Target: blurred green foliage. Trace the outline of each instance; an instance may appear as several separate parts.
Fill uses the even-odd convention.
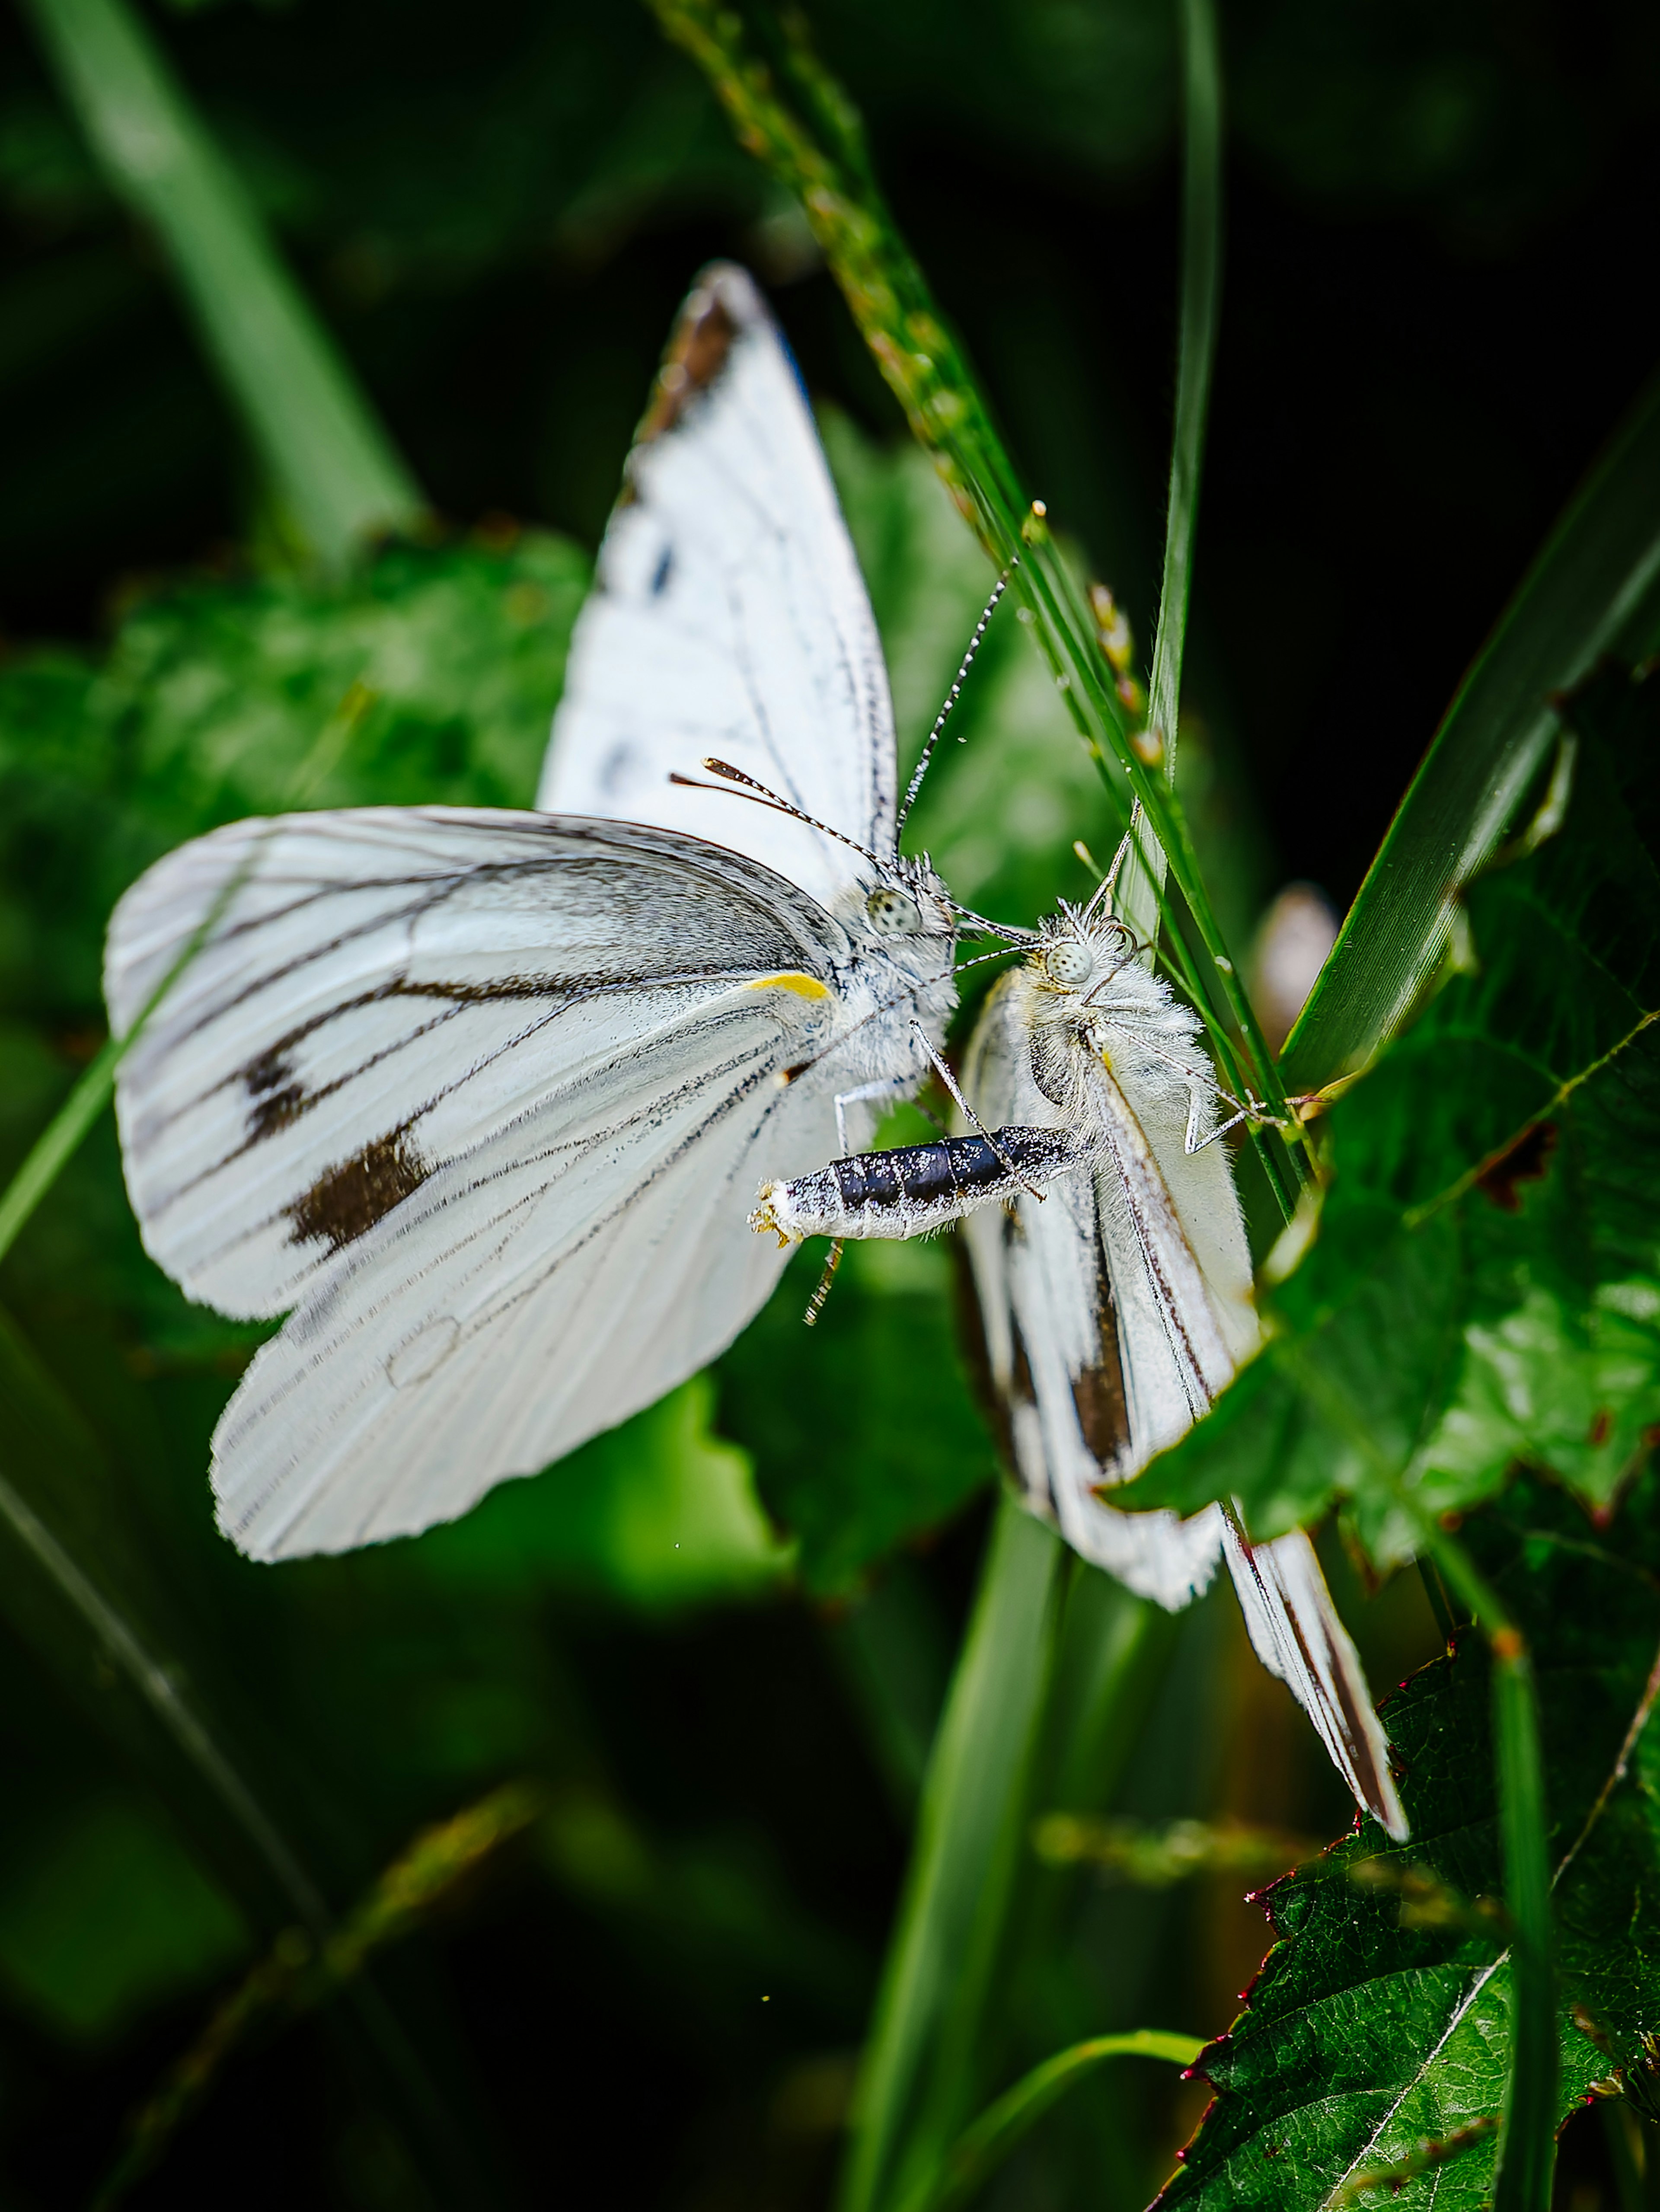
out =
[[[133,1798],[104,1796],[60,1808],[40,1807],[27,1832],[12,1838],[15,1856],[0,1887],[0,1969],[9,1999],[42,2017],[52,2030],[79,2041],[108,2037],[149,2006],[181,1989],[194,1989],[234,1962],[246,1944],[246,1926],[220,1889],[208,1881],[177,1838]]]

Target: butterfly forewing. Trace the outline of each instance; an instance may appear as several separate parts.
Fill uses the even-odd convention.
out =
[[[237,824],[173,854],[128,892],[112,922],[106,977],[114,1029],[129,1032],[168,976],[174,980],[122,1064],[118,1101],[128,1184],[149,1249],[192,1296],[238,1316],[290,1317],[251,1365],[216,1437],[215,1477],[224,1525],[259,1556],[340,1547],[455,1514],[502,1476],[530,1472],[663,1394],[727,1343],[762,1303],[782,1262],[744,1226],[758,1182],[801,1174],[831,1151],[842,1102],[861,1135],[882,1103],[915,1085],[918,1028],[937,1042],[953,1001],[954,910],[930,871],[894,857],[894,750],[888,686],[869,607],[794,365],[748,278],[717,266],[690,295],[638,440],[578,635],[540,795],[545,815],[392,808]],[[717,755],[826,827],[734,795],[685,788]]]
[[[671,774],[697,775],[706,756],[727,761],[844,836],[885,854],[893,845],[895,765],[891,695],[873,615],[795,368],[752,283],[739,269],[720,264],[706,271],[684,310],[599,556],[597,586],[581,617],[538,802],[550,809],[623,817],[687,830],[765,860],[830,906],[846,889],[848,856],[820,832],[733,796],[670,784]]]
[[[370,810],[235,825],[174,855],[136,886],[112,925],[107,987],[114,1024],[123,1029],[228,884],[233,895],[214,932],[123,1066],[119,1103],[131,1188],[151,1253],[192,1293],[229,1312],[282,1312],[319,1267],[483,1135],[555,1104],[569,1144],[576,1145],[617,1112],[619,1073],[667,1053],[678,1027],[759,1017],[775,1045],[814,1003],[787,989],[755,992],[757,975],[822,971],[846,943],[825,915],[753,864],[655,834],[503,815]]]
[[[264,1316],[299,1304],[281,1339],[259,1355],[221,1436],[216,1471],[226,1520],[246,1547],[265,1553],[363,1540],[458,1510],[496,1478],[531,1469],[655,1397],[724,1344],[767,1295],[779,1261],[732,1227],[759,1174],[797,1170],[829,1144],[835,1120],[824,1093],[781,1081],[833,1028],[846,937],[816,904],[753,862],[661,832],[540,817],[381,809],[235,825],[176,854],[135,886],[112,925],[107,988],[117,1027],[125,1026],[204,917],[219,908],[212,935],[122,1065],[119,1103],[130,1187],[149,1249],[192,1294],[228,1311]]]

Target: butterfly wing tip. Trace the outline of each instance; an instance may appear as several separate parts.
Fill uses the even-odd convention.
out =
[[[1404,1844],[1411,1839],[1411,1826],[1399,1799],[1392,1789],[1377,1794],[1376,1801],[1367,1808],[1395,1844]]]

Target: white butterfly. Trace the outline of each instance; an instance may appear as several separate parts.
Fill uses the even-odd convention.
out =
[[[898,856],[892,711],[873,619],[794,368],[751,282],[733,267],[707,270],[683,310],[601,553],[534,814],[398,808],[288,816],[226,827],[162,860],[124,896],[111,923],[105,982],[113,1030],[122,1035],[207,920],[207,939],[122,1063],[117,1104],[128,1187],[149,1251],[192,1297],[237,1316],[290,1316],[254,1358],[215,1432],[212,1474],[222,1528],[261,1559],[343,1549],[456,1516],[502,1477],[531,1473],[659,1397],[722,1349],[766,1300],[782,1263],[745,1232],[745,1206],[758,1179],[794,1174],[870,1133],[871,1103],[912,1090],[953,1006],[956,912],[928,864]],[[669,781],[714,753],[795,813]]]
[[[909,1237],[964,1218],[983,1322],[990,1375],[1026,1500],[1084,1556],[1170,1609],[1206,1588],[1219,1556],[1227,1558],[1256,1654],[1301,1701],[1353,1795],[1398,1838],[1408,1830],[1363,1671],[1304,1533],[1253,1547],[1233,1515],[1216,1507],[1184,1522],[1171,1511],[1123,1512],[1101,1494],[1132,1478],[1204,1412],[1260,1341],[1244,1229],[1216,1113],[1219,1091],[1193,1015],[1143,966],[1104,887],[1083,911],[1063,906],[1021,965],[994,990],[970,1046],[960,1103],[976,1133],[854,1159],[764,1189],[752,1222],[788,1243],[807,1235]]]

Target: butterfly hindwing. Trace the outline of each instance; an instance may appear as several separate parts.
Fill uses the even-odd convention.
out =
[[[1256,1656],[1293,1691],[1355,1796],[1397,1838],[1407,1827],[1363,1668],[1303,1531],[1256,1547],[1220,1506],[1183,1521],[1172,1513],[1117,1511],[1102,1493],[1131,1477],[1199,1418],[1256,1341],[1249,1252],[1227,1161],[1219,1144],[1189,1154],[1181,1103],[1153,1091],[1132,1103],[1123,1082],[1078,1042],[1069,1091],[1092,1126],[1101,1164],[965,1218],[992,1371],[1020,1478],[1034,1507],[1056,1521],[1073,1547],[1145,1596],[1173,1608],[1207,1585],[1219,1553],[1227,1559]],[[1066,1123],[1067,1115],[1037,1080],[1037,1046],[1030,984],[1013,974],[992,994],[967,1056],[967,1097],[987,1126]]]
[[[1118,1213],[1108,1181],[1087,1168],[1048,1186],[1042,1197],[1024,1193],[1004,1206],[970,1213],[964,1223],[983,1320],[992,1382],[1004,1411],[1018,1472],[1033,1507],[1055,1521],[1073,1547],[1142,1595],[1174,1608],[1208,1585],[1218,1555],[1221,1529],[1214,1514],[1185,1522],[1171,1511],[1127,1515],[1104,1504],[1096,1492],[1128,1470],[1138,1443],[1132,1419],[1139,1382],[1143,1399],[1151,1387],[1144,1360],[1140,1377],[1127,1350],[1111,1269]],[[992,994],[972,1041],[965,1067],[966,1096],[986,1127],[1058,1125],[1061,1116],[1034,1082],[1018,977],[1010,975]]]

